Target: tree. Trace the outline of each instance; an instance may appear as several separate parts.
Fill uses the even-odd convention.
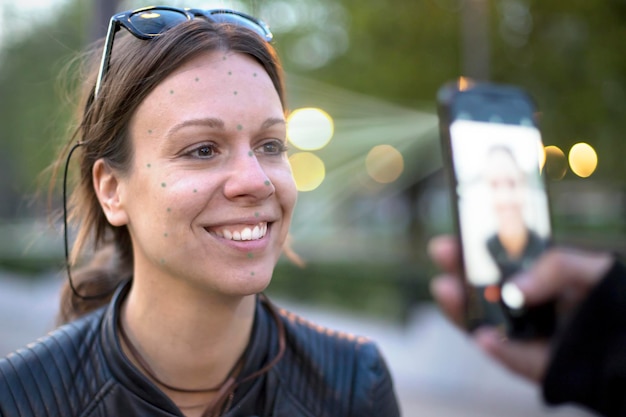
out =
[[[605,181],[622,181],[622,160],[626,150],[626,143],[620,139],[626,128],[626,56],[620,53],[626,33],[626,2],[615,0],[594,4],[585,1],[485,0],[488,7],[491,81],[521,85],[535,97],[540,110],[545,143],[559,145],[565,152],[577,141],[586,141],[596,148],[600,162],[595,178]],[[434,97],[440,85],[463,74],[461,27],[462,14],[471,0],[395,1],[392,6],[376,0],[343,0],[342,4],[349,15],[348,37],[350,46],[345,53],[320,68],[300,69],[291,59],[290,51],[298,40],[297,30],[278,38],[288,69],[316,79],[409,106],[419,106],[434,110]]]
[[[2,149],[3,191],[13,195],[15,201],[2,207],[1,218],[25,214],[19,197],[33,193],[36,189],[38,173],[51,163],[57,149],[67,139],[68,127],[73,107],[64,101],[63,89],[71,84],[71,80],[61,80],[59,75],[64,65],[83,48],[85,41],[85,28],[74,22],[83,22],[88,10],[77,0],[73,6],[61,9],[57,19],[44,22],[19,38],[7,39],[2,51],[0,69],[0,132]]]

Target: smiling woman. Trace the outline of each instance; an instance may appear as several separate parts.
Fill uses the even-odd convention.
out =
[[[0,361],[0,415],[179,416],[395,416],[399,414],[391,379],[382,355],[372,341],[327,330],[277,308],[261,293],[268,285],[287,238],[297,193],[287,156],[283,76],[267,27],[253,17],[229,10],[199,10],[153,7],[114,15],[98,68],[87,76],[79,128],[64,150],[79,159],[78,181],[71,195],[69,219],[79,231],[68,266],[68,284],[62,297],[61,322],[69,322],[38,342]]]

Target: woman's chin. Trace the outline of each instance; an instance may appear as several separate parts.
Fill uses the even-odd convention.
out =
[[[232,287],[231,287],[234,293],[242,296],[257,294],[263,292],[270,285],[272,274],[264,271],[251,271],[237,277],[233,283]]]

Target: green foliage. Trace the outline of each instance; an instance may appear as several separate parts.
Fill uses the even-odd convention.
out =
[[[309,72],[308,76],[348,89],[410,105],[432,101],[440,83],[458,76],[459,56],[459,34],[458,13],[439,5],[434,1],[394,1],[392,7],[387,3],[376,0],[345,0],[341,2],[349,11],[349,37],[350,47],[346,53],[328,65]],[[288,34],[279,40],[286,51],[293,41]],[[289,66],[289,57],[284,54],[288,69],[298,70]]]
[[[266,292],[272,296],[285,296],[291,299],[318,305],[336,306],[342,309],[361,312],[365,315],[381,317],[402,321],[415,305],[422,301],[430,299],[428,276],[430,272],[417,265],[369,263],[356,263],[347,261],[326,263],[318,262],[311,263],[302,268],[288,262],[280,262],[275,270],[271,283]]]
[[[502,83],[517,84],[527,89],[538,103],[546,143],[560,146],[566,153],[575,142],[584,141],[595,147],[599,156],[599,167],[594,179],[623,182],[622,160],[626,151],[626,142],[620,139],[626,129],[626,55],[621,53],[623,41],[626,37],[626,2],[615,0],[599,3],[585,1],[485,0],[489,19],[490,79]],[[464,10],[471,2],[458,0],[395,1],[392,8],[386,3],[375,0],[343,0],[343,4],[349,12],[349,33],[350,47],[345,54],[321,68],[307,71],[300,70],[291,62],[288,54],[283,54],[288,69],[332,84],[406,105],[419,106],[424,103],[432,110],[436,91],[442,84],[463,74],[461,21]],[[283,51],[288,51],[294,41],[287,33],[278,39]]]
[[[32,28],[26,36],[19,37],[5,36],[12,40],[3,46],[0,68],[0,128],[1,141],[5,155],[10,155],[12,185],[24,195],[35,191],[37,174],[51,163],[61,140],[65,140],[69,120],[74,109],[62,101],[61,82],[59,75],[65,63],[84,47],[85,39],[85,28],[76,22],[83,22],[87,13],[86,7],[67,7],[62,9],[55,20],[44,22],[40,27]],[[87,2],[76,2],[77,6]]]
[[[493,61],[492,71],[494,80],[522,85],[529,90],[536,99],[540,110],[545,143],[559,145],[566,153],[572,145],[580,141],[589,142],[599,154],[599,168],[594,178],[606,181],[623,181],[622,159],[626,150],[626,146],[621,138],[626,127],[626,110],[623,105],[626,95],[626,56],[620,52],[622,48],[622,40],[626,38],[626,3],[619,1],[609,1],[598,4],[582,1],[559,2],[531,1],[530,8],[533,20],[533,29],[526,44],[516,48],[504,42],[501,36],[493,36]],[[495,12],[493,26],[497,31],[499,15]]]

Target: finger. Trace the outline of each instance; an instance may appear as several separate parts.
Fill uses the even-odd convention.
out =
[[[457,241],[455,237],[449,235],[435,236],[429,241],[427,249],[429,255],[434,262],[444,271],[448,273],[458,273],[460,264],[460,253]]]
[[[549,357],[549,349],[547,343],[540,341],[531,341],[527,342],[511,341],[504,338],[500,332],[492,328],[481,328],[474,333],[474,337],[477,344],[489,355],[513,372],[537,383],[541,381],[545,373]]]
[[[556,248],[548,251],[542,256],[530,270],[515,278],[514,281],[523,293],[527,304],[532,305],[537,304],[569,294],[574,294],[578,297],[585,295],[601,278],[608,270],[613,262],[613,256],[607,253],[582,252],[569,249]]]
[[[457,277],[449,275],[441,275],[432,279],[430,285],[431,293],[439,305],[445,316],[457,326],[462,327],[464,316],[464,306],[463,289],[459,279]]]

